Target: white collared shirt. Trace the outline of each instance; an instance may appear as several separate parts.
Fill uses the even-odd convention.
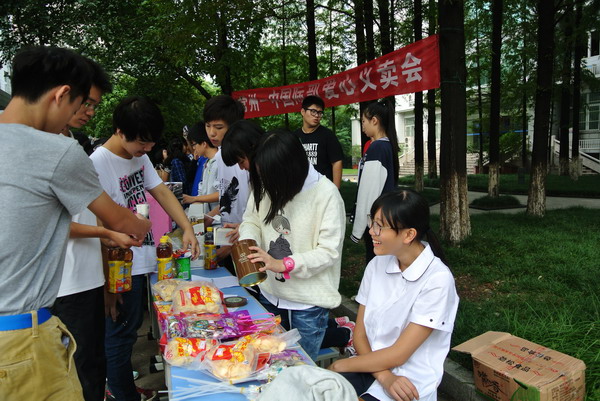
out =
[[[365,306],[364,322],[369,343],[373,351],[392,346],[397,340],[410,322],[435,329],[427,339],[404,364],[392,370],[395,375],[407,377],[416,387],[422,400],[435,393],[443,375],[443,363],[448,351],[459,299],[455,289],[454,279],[449,269],[433,253],[429,245],[424,242],[425,248],[413,263],[403,273],[400,270],[397,258],[391,255],[377,256],[368,264],[357,296],[356,301]],[[376,380],[366,392],[381,400],[392,400]]]

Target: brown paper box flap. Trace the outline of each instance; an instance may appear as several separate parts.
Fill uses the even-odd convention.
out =
[[[508,333],[496,332],[487,332],[453,348],[454,350],[471,354],[474,359],[509,377],[539,388],[562,377],[567,377],[576,372],[581,372],[585,370],[585,365],[583,361],[562,353],[521,338],[513,336]]]
[[[490,344],[494,344],[501,341],[513,336],[510,333],[489,331],[452,348],[452,350],[460,352],[467,353],[473,355],[477,354],[481,350],[487,348]]]

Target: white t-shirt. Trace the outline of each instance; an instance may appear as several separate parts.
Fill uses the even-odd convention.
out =
[[[105,281],[103,271],[100,238],[69,238],[65,258],[63,274],[58,296],[61,297],[78,293],[103,286]],[[85,209],[84,211],[72,217],[72,222],[93,226],[97,226],[97,221],[96,217],[89,209]]]
[[[435,329],[427,339],[402,366],[398,366],[392,370],[395,375],[407,377],[416,387],[422,399],[426,399],[436,392],[443,375],[443,364],[450,347],[450,341],[459,300],[451,271],[433,253],[429,245],[425,243],[426,247],[413,263],[402,273],[396,257],[391,255],[377,256],[368,264],[355,301],[365,306],[364,323],[368,340],[373,351],[389,347],[394,344],[402,332],[410,322]],[[392,400],[376,380],[366,392],[381,400]]]
[[[145,190],[150,190],[162,183],[147,155],[127,159],[116,155],[102,145],[90,157],[98,174],[100,182],[105,191],[115,202],[134,211],[137,204],[148,203],[145,194]],[[137,275],[156,271],[156,242],[151,230],[144,240],[142,247],[132,247],[134,255],[133,259],[132,274]]]
[[[219,203],[220,207],[219,212],[222,218],[222,223],[241,223],[248,199],[249,195],[249,175],[247,171],[243,170],[236,164],[229,167],[224,164],[221,154],[221,149],[220,147],[214,158],[217,166],[219,199]]]
[[[208,195],[218,191],[218,186],[219,182],[218,177],[218,170],[215,157],[208,159],[203,169],[202,180],[199,185],[198,195]],[[204,203],[204,213],[207,213],[219,204],[218,202],[214,202],[210,203]]]

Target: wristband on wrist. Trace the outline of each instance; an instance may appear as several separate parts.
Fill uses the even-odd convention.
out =
[[[293,259],[289,257],[283,257],[283,262],[285,269],[283,272],[283,277],[286,279],[290,279],[290,275],[289,274],[295,267],[295,263]]]

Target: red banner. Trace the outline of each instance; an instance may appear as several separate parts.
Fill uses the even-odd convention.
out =
[[[325,101],[326,107],[330,107],[384,98],[393,95],[418,92],[439,87],[440,79],[438,36],[434,35],[354,68],[327,78],[287,86],[252,89],[234,92],[233,97],[241,101],[246,109],[245,118],[251,118],[288,113],[299,112],[303,98],[310,95],[317,95]]]

